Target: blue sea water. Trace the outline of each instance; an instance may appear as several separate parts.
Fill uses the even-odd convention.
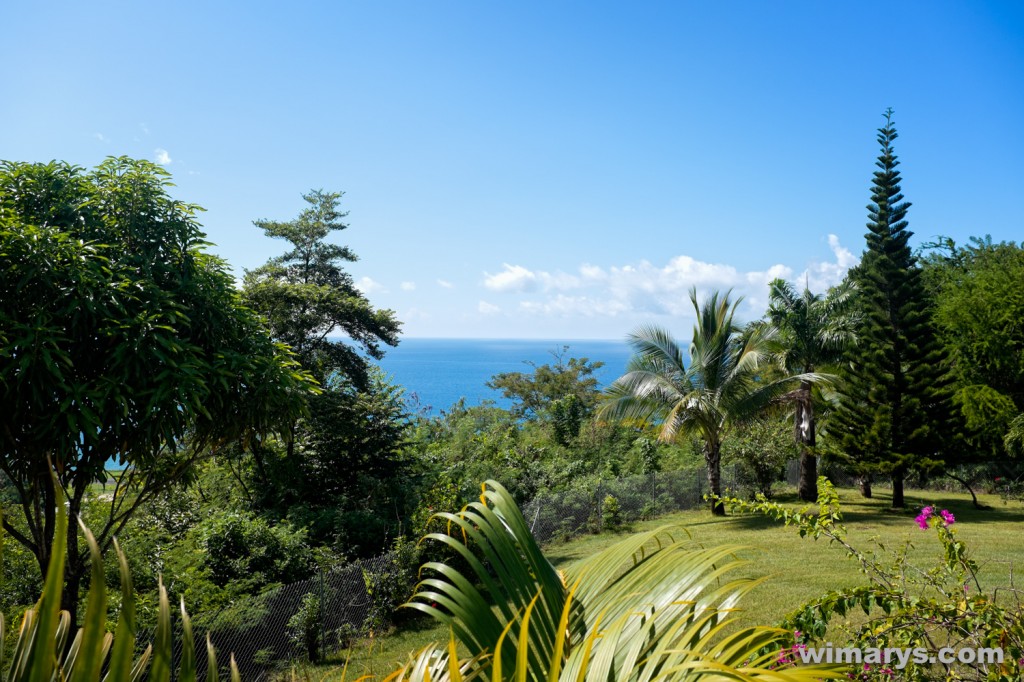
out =
[[[404,338],[397,347],[388,349],[385,358],[378,363],[395,383],[405,388],[407,397],[433,414],[448,408],[464,397],[468,405],[475,405],[485,400],[493,400],[500,406],[506,407],[511,403],[502,398],[500,391],[490,389],[484,384],[496,374],[504,372],[533,372],[527,361],[538,365],[555,363],[554,353],[568,346],[562,358],[576,357],[606,363],[595,374],[600,386],[608,385],[622,374],[632,353],[625,341],[601,340],[556,340]]]

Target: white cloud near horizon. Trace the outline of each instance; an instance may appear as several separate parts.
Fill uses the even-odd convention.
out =
[[[170,165],[172,161],[168,151],[162,148],[157,148],[154,152],[155,156],[155,160],[157,164],[164,165]]]
[[[387,289],[380,283],[367,276],[364,276],[355,282],[354,286],[364,294],[368,295],[377,292],[387,293]]]
[[[848,269],[857,264],[858,258],[831,233],[827,242],[834,258],[826,262],[812,262],[799,274],[786,264],[774,264],[764,269],[742,272],[729,264],[704,262],[687,255],[676,255],[661,266],[646,260],[631,264],[603,267],[587,263],[579,266],[577,273],[551,272],[531,269],[520,264],[503,263],[502,270],[494,274],[484,272],[483,286],[489,291],[510,295],[519,294],[518,310],[524,314],[563,317],[612,317],[630,314],[692,317],[689,289],[696,287],[699,295],[713,289],[732,291],[734,297],[743,296],[745,317],[759,317],[767,305],[767,284],[775,278],[784,278],[801,287],[806,283],[814,292],[822,292],[841,281]]]
[[[404,291],[412,291],[416,289],[416,283],[412,281],[404,281],[400,283],[400,288]]]
[[[478,311],[483,314],[488,315],[497,313],[501,311],[500,307],[483,300],[480,300],[478,304]]]
[[[451,282],[443,279],[437,278],[436,283],[441,287],[447,289],[452,289],[456,286]]]

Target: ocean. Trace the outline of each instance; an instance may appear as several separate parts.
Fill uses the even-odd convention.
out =
[[[577,357],[606,363],[595,374],[600,386],[608,385],[622,374],[632,353],[625,341],[585,340],[567,341],[553,340],[404,338],[396,348],[388,348],[384,359],[378,363],[396,384],[405,388],[407,398],[431,414],[447,409],[461,398],[465,398],[468,405],[476,405],[488,399],[505,408],[511,403],[503,398],[501,392],[487,388],[485,383],[496,374],[504,372],[533,372],[527,361],[540,365],[555,363],[554,352],[560,352],[564,346],[569,346],[563,358]]]

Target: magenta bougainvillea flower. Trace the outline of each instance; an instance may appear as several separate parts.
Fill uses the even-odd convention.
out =
[[[940,518],[943,526],[947,527],[955,523],[955,517],[952,513],[945,509],[938,511],[932,506],[926,506],[921,511],[917,517],[915,517],[915,521],[921,529],[926,530],[930,524],[930,519],[935,518]]]

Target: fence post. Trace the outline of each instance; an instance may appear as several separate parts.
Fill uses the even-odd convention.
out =
[[[320,586],[320,599],[319,620],[320,655],[324,656],[326,653],[327,644],[324,631],[324,623],[327,610],[325,584],[325,570],[322,566],[319,568]]]

